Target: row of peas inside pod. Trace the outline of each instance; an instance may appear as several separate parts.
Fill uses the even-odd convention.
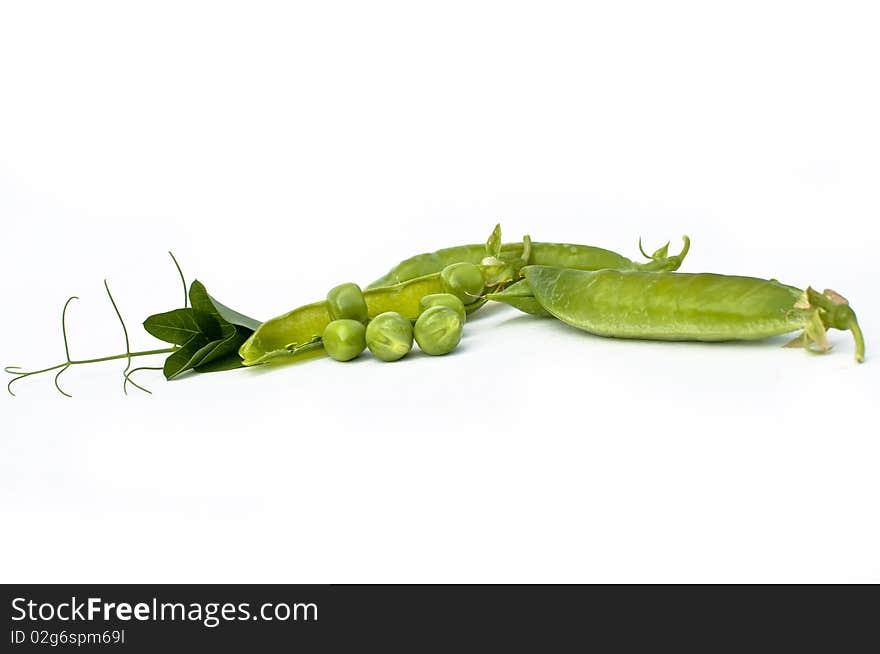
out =
[[[362,290],[357,284],[348,283],[332,288],[326,296],[331,320],[322,333],[322,344],[329,356],[338,361],[351,361],[367,349],[377,358],[385,362],[397,361],[409,353],[415,340],[422,352],[435,356],[448,354],[459,345],[467,313],[465,305],[480,301],[484,288],[483,274],[478,266],[468,263],[455,263],[443,269],[441,276],[445,292],[427,295],[420,299],[420,313],[414,323],[399,313],[392,311],[382,313],[369,320],[367,307]]]

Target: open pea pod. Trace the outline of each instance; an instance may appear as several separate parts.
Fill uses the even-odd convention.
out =
[[[320,341],[321,335],[331,319],[327,301],[321,301],[302,306],[263,323],[238,350],[245,366],[249,366],[272,362],[287,363],[308,359],[323,354],[323,348]],[[365,290],[363,294],[369,319],[387,311],[394,311],[411,320],[416,320],[421,312],[420,303],[423,297],[444,292],[445,288],[439,272],[409,280],[401,284]],[[469,313],[485,303],[485,299],[480,299],[465,306]]]
[[[272,362],[292,362],[320,355],[323,349],[320,341],[323,331],[332,319],[333,312],[326,300],[303,306],[263,323],[238,350],[244,365],[249,366]],[[442,273],[446,265],[418,275],[417,267],[410,266],[404,280],[370,286],[363,294],[368,320],[387,311],[397,312],[414,322],[421,312],[420,302],[423,297],[447,291],[448,280],[444,280]],[[526,236],[520,250],[526,256],[509,261],[501,260],[500,226],[496,227],[486,244],[479,246],[480,254],[477,263],[487,288],[493,289],[512,280],[527,260],[530,243]],[[471,313],[487,301],[478,294],[466,303],[466,310]],[[344,285],[333,290],[339,293],[353,285]]]

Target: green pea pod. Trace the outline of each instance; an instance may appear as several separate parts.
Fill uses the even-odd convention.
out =
[[[540,317],[553,317],[536,299],[529,284],[528,280],[522,279],[506,288],[502,291],[485,295],[484,297],[489,300],[505,303],[525,313]]]
[[[560,243],[532,242],[527,238],[522,242],[500,245],[500,225],[496,227],[486,244],[471,244],[442,249],[434,252],[420,254],[400,262],[390,271],[369,285],[368,289],[400,283],[416,277],[438,272],[454,263],[488,264],[487,259],[510,265],[516,270],[524,264],[557,266],[582,270],[598,270],[608,268],[618,270],[673,271],[678,269],[686,256],[690,245],[689,239],[685,236],[683,251],[677,255],[667,256],[668,244],[660,248],[651,255],[646,255],[639,242],[639,248],[649,261],[642,263],[635,262],[615,252],[594,246]]]
[[[239,353],[245,366],[249,366],[272,362],[292,362],[313,358],[322,354],[321,336],[332,318],[327,300],[302,306],[261,324],[241,347]],[[410,280],[397,285],[365,290],[362,295],[367,308],[368,319],[386,312],[397,312],[414,322],[421,313],[421,301],[423,297],[444,292],[444,284],[439,272]],[[466,311],[471,312],[483,305],[486,300],[481,298],[465,307]]]
[[[622,270],[640,270],[648,272],[657,272],[677,269],[689,250],[690,242],[689,237],[683,236],[684,244],[681,254],[668,257],[668,243],[649,256],[644,252],[640,240],[639,248],[645,256],[652,260],[647,263],[639,264],[610,253],[613,257],[606,254],[596,256],[595,250],[599,248],[590,248],[593,253],[588,258],[581,249],[588,246],[578,246],[543,244],[545,246],[540,254],[540,258],[561,263],[544,265],[554,265],[574,269],[581,269],[589,261],[598,265],[605,264],[607,268]],[[521,279],[502,291],[486,294],[485,299],[505,303],[526,313],[540,317],[552,317],[552,315],[537,302],[527,279]],[[622,267],[616,269],[615,265]]]
[[[864,361],[864,340],[855,315],[844,298],[829,289],[820,294],[809,287],[806,291],[771,280],[704,273],[698,274],[604,270],[591,272],[544,266],[528,266],[522,270],[535,298],[546,311],[567,324],[600,336],[677,341],[715,341],[759,339],[799,330],[804,330],[789,346],[828,351],[826,328],[852,331],[854,340],[856,361]]]

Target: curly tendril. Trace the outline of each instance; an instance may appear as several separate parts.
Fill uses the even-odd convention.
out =
[[[54,384],[59,393],[66,397],[74,397],[60,386],[59,381],[62,374],[74,365],[81,365],[122,359],[126,359],[126,366],[123,372],[123,391],[127,395],[127,386],[130,384],[142,391],[152,395],[150,390],[131,379],[133,373],[142,370],[162,370],[162,367],[153,367],[145,366],[131,369],[132,359],[136,357],[172,353],[179,348],[174,347],[132,352],[127,327],[116,302],[105,278],[104,286],[111,304],[122,327],[125,343],[125,353],[102,357],[78,360],[71,358],[70,349],[66,326],[66,314],[71,301],[80,299],[76,296],[71,296],[65,303],[62,310],[61,323],[65,355],[65,361],[56,365],[37,370],[27,371],[18,366],[6,366],[3,371],[14,377],[7,383],[7,390],[9,394],[15,396],[12,387],[15,382],[28,377],[48,372],[57,371],[54,377]],[[173,253],[168,251],[180,277],[184,293],[184,308],[188,307],[188,297],[185,277],[179,264]]]

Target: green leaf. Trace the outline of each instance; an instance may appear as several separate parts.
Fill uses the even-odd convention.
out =
[[[229,358],[233,354],[240,364],[240,358],[237,353],[239,348],[252,332],[246,329],[228,325],[224,325],[225,338],[209,341],[202,335],[196,335],[179,350],[169,356],[165,363],[164,370],[167,379],[171,380],[189,370],[200,372],[208,370],[231,369],[239,365],[233,366]]]
[[[214,306],[211,302],[205,287],[200,281],[194,280],[191,284],[189,292],[190,303],[194,309],[213,315],[218,315]]]
[[[262,324],[261,321],[257,320],[242,314],[224,305],[211,296],[209,297],[221,318],[234,325],[246,328],[251,331],[255,331]]]
[[[195,369],[196,372],[201,373],[224,371],[245,367],[243,362],[236,350],[221,358],[215,359],[206,364],[202,364]]]
[[[241,359],[238,354],[238,349],[245,342],[252,332],[247,329],[239,327],[235,327],[233,333],[228,337],[221,341],[214,341],[204,348],[204,355],[200,361],[194,364],[194,368],[197,372],[201,372],[211,369],[215,369],[213,365],[216,362],[221,362],[227,359],[233,354],[237,361],[242,366]]]
[[[228,325],[210,313],[195,309],[191,309],[195,320],[199,328],[200,332],[210,340],[213,340],[224,337],[223,331],[223,327]]]
[[[194,280],[190,287],[189,295],[192,306],[196,309],[210,314],[222,323],[225,322],[235,325],[242,326],[254,331],[260,326],[261,322],[257,320],[244,315],[224,305],[209,295],[204,285],[197,280]]]
[[[201,365],[208,363],[212,360],[224,356],[234,349],[237,350],[236,343],[238,339],[236,328],[230,325],[225,325],[228,332],[225,338],[213,340],[200,349],[192,358],[190,364],[192,368],[196,368]]]
[[[178,345],[185,345],[193,336],[201,334],[202,330],[196,320],[192,309],[177,309],[168,312],[151,315],[143,323],[144,327],[150,334],[163,341]]]
[[[202,334],[196,334],[179,349],[170,355],[166,360],[163,367],[163,373],[168,381],[189,369],[192,368],[191,361],[201,348],[208,344],[208,340]]]
[[[502,244],[501,229],[500,223],[496,225],[486,244],[486,253],[488,257],[500,258],[501,248]]]
[[[192,307],[150,316],[144,323],[145,329],[157,338],[181,346],[166,359],[163,369],[166,378],[170,380],[189,370],[201,372],[232,369],[243,366],[237,351],[261,323],[231,309],[211,298],[203,284],[197,280],[190,285],[189,296]]]
[[[651,260],[661,260],[667,258],[670,244],[668,241],[665,245],[657,249],[651,256]]]
[[[144,322],[144,328],[151,334],[161,340],[178,345],[184,345],[192,337],[200,334],[211,340],[222,337],[221,326],[217,319],[208,313],[190,308],[183,308],[150,316]]]

